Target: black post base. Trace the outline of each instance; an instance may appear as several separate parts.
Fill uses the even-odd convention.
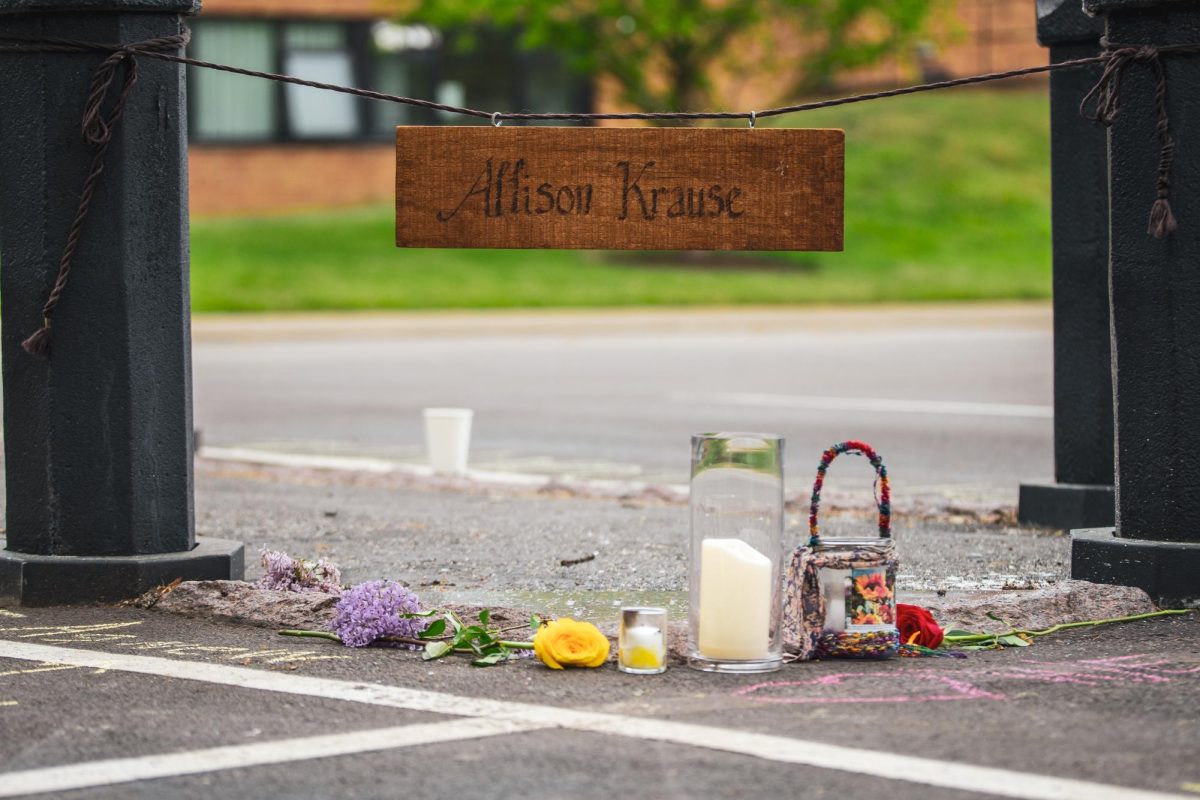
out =
[[[1019,490],[1018,519],[1020,524],[1068,530],[1109,526],[1115,525],[1115,505],[1114,488],[1110,485],[1097,485],[1054,483],[1022,483]]]
[[[186,580],[236,580],[244,577],[244,548],[241,542],[197,536],[197,546],[188,552],[112,557],[47,556],[0,550],[0,598],[14,598],[23,606],[44,606],[92,602],[113,602],[134,597],[157,586],[168,584],[178,578]],[[0,548],[4,546],[5,539],[0,539]]]
[[[1144,589],[1158,605],[1165,607],[1200,607],[1200,543],[1143,540],[1116,537],[1114,527],[1072,530],[1072,578],[1097,583],[1133,586]]]

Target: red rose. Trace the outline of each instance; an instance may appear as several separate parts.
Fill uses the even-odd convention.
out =
[[[929,611],[916,605],[898,603],[896,607],[897,611],[897,624],[902,642],[917,644],[935,650],[943,641],[944,631],[936,622]]]

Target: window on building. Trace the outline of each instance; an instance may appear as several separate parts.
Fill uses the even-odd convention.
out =
[[[545,111],[590,109],[591,97],[587,81],[570,74],[553,53],[521,53],[510,33],[482,32],[477,48],[467,53],[451,52],[436,30],[420,25],[404,25],[383,21],[221,19],[196,19],[190,52],[195,58],[268,72],[281,72],[324,83],[375,88],[386,93],[425,98],[484,109]],[[476,120],[415,107],[365,99],[344,94],[199,68],[189,68],[190,134],[197,142],[266,143],[317,141],[381,141],[392,137],[397,124],[466,124]]]
[[[430,27],[418,25],[403,25],[390,22],[377,22],[371,28],[370,47],[374,81],[372,87],[386,93],[411,97],[441,99],[437,96],[436,77],[439,66],[440,36]],[[373,132],[382,137],[392,137],[396,126],[415,124],[437,124],[438,120],[434,111],[396,103],[375,102],[371,104]]]
[[[309,80],[345,86],[356,85],[351,53],[347,40],[347,26],[334,22],[287,22],[283,28],[283,53],[282,64],[284,73]],[[295,85],[285,85],[288,129],[294,137],[300,139],[323,138],[353,138],[359,135],[358,99],[351,95]]]
[[[560,58],[545,51],[527,54],[524,62],[527,78],[525,83],[526,103],[530,111],[546,112],[582,109],[586,112],[592,108],[590,89],[572,73],[564,68]],[[530,124],[559,125],[563,123],[550,120],[534,122]]]
[[[192,135],[199,139],[266,140],[273,139],[277,128],[274,98],[275,84],[261,79],[210,70],[202,72],[192,67],[189,76],[189,92],[193,110],[189,116]],[[213,21],[202,24],[203,33],[197,37],[190,48],[190,54],[199,59],[262,71],[274,71],[276,58],[274,28],[272,24],[264,21]]]

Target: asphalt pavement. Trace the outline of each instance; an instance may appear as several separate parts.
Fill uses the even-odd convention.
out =
[[[798,489],[810,483],[821,450],[835,441],[858,437],[875,445],[888,463],[897,495],[941,495],[1014,505],[1020,481],[1053,477],[1051,310],[1040,304],[958,304],[859,308],[529,312],[241,317],[198,317],[194,322],[195,419],[207,445],[389,458],[424,464],[421,409],[432,405],[475,408],[472,464],[482,469],[675,483],[686,482],[689,435],[700,430],[766,430],[786,435],[789,482]],[[870,485],[847,470],[844,485]]]
[[[971,653],[970,658],[795,664],[767,676],[712,675],[674,667],[662,676],[627,676],[611,668],[555,673],[530,660],[480,671],[457,659],[426,663],[410,652],[370,648],[350,651],[332,642],[283,638],[266,629],[214,624],[143,610],[99,608],[5,610],[0,621],[0,798],[32,792],[66,798],[347,797],[367,798],[468,796],[489,798],[736,797],[754,796],[936,798],[994,797],[1123,800],[1194,796],[1200,788],[1197,754],[1200,625],[1194,615],[1058,635],[1021,650]]]

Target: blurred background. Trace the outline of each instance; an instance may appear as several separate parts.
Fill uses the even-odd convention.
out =
[[[480,124],[475,119],[194,68],[189,75],[193,306],[196,312],[812,303],[1047,298],[1050,292],[1048,115],[1045,79],[1037,78],[793,115],[759,123],[847,129],[845,253],[707,254],[546,251],[396,250],[391,247],[395,125]],[[1036,42],[1034,5],[1026,0],[729,0],[718,5],[697,0],[593,0],[576,2],[495,0],[288,0],[205,0],[189,53],[198,58],[494,111],[750,110],[805,99],[1044,63],[1045,52]]]
[[[488,124],[480,120],[204,70],[189,73],[193,309],[196,416],[210,457],[220,448],[329,457],[368,457],[424,465],[420,412],[425,405],[475,408],[471,465],[496,472],[676,483],[686,481],[688,435],[697,430],[773,430],[788,436],[789,481],[802,489],[822,449],[840,439],[865,438],[886,454],[900,496],[956,507],[1015,503],[1020,480],[1053,474],[1048,89],[1043,77],[883,100],[764,120],[760,124],[846,129],[845,251],[840,253],[730,253],[395,249],[394,244],[394,126]],[[1031,0],[271,0],[205,0],[189,52],[199,58],[493,111],[760,110],[773,105],[1044,63]],[[853,485],[870,488],[866,463]]]

